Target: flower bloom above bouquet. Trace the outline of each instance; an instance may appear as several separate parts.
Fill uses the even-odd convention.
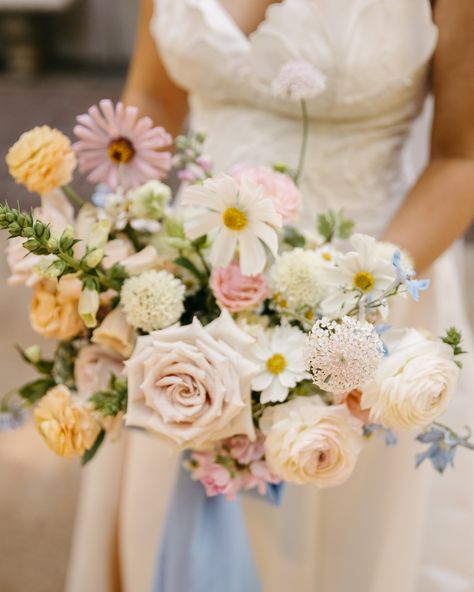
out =
[[[21,137],[6,159],[16,180],[41,195],[41,205],[31,213],[1,205],[0,226],[12,237],[8,251],[12,283],[32,287],[31,325],[41,335],[59,341],[53,359],[45,359],[37,346],[20,351],[41,376],[4,397],[0,417],[0,428],[17,425],[20,407],[33,406],[35,425],[49,447],[59,455],[90,461],[105,438],[118,439],[123,425],[144,429],[188,451],[185,463],[193,479],[200,481],[209,496],[221,494],[232,500],[239,491],[254,489],[264,496],[269,487],[283,481],[327,487],[339,485],[351,477],[367,437],[379,431],[391,445],[397,440],[392,430],[416,429],[419,442],[430,447],[418,455],[418,464],[428,458],[441,473],[453,461],[456,449],[474,445],[438,420],[455,395],[460,369],[461,335],[453,328],[441,339],[412,326],[394,330],[386,325],[392,304],[403,298],[419,299],[429,282],[417,279],[408,256],[395,246],[352,232],[353,223],[340,212],[321,213],[316,222],[317,238],[296,228],[304,196],[297,185],[304,163],[307,104],[325,81],[300,63],[281,72],[274,91],[302,102],[303,146],[297,166],[237,166],[215,175],[202,133],[176,138],[174,156],[164,150],[173,139],[134,108],[104,101],[79,117],[75,132],[79,139],[73,146],[57,129],[37,128]],[[70,186],[76,162],[98,186],[92,204],[84,202]],[[173,165],[185,184],[179,205],[172,204],[172,191],[162,180]]]

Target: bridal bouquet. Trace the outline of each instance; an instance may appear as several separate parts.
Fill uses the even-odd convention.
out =
[[[391,328],[387,321],[392,303],[401,298],[418,298],[429,282],[417,279],[409,256],[396,247],[353,232],[353,224],[340,212],[321,213],[310,232],[300,232],[296,226],[304,198],[298,185],[303,159],[295,169],[280,163],[269,166],[236,165],[233,169],[217,175],[203,149],[204,136],[195,132],[175,139],[175,156],[165,150],[172,142],[170,135],[132,108],[105,100],[77,118],[75,145],[59,131],[43,125],[22,135],[6,157],[13,178],[41,196],[37,207],[31,212],[0,205],[0,225],[10,236],[7,252],[11,284],[25,284],[33,293],[29,316],[34,331],[58,343],[51,359],[36,345],[19,351],[41,376],[3,398],[0,417],[2,428],[15,426],[25,407],[32,407],[35,425],[48,446],[59,455],[91,460],[105,438],[119,438],[123,425],[143,429],[188,451],[185,462],[192,478],[201,481],[208,495],[223,494],[231,500],[239,490],[257,489],[263,495],[268,487],[283,481],[329,488],[350,478],[366,438],[379,433],[389,445],[396,442],[395,430],[417,430],[417,439],[427,447],[417,456],[417,464],[428,458],[441,473],[453,461],[458,446],[473,448],[469,435],[463,437],[437,421],[455,395],[460,369],[461,335],[452,327],[442,339],[417,328]],[[70,185],[77,163],[96,187],[91,203],[84,203]],[[174,205],[170,187],[161,181],[174,166],[184,186]],[[300,95],[305,129],[305,100]]]

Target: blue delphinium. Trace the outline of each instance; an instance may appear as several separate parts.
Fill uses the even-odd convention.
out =
[[[425,460],[429,460],[437,471],[442,474],[449,465],[454,467],[454,460],[459,446],[471,449],[474,449],[474,445],[469,441],[471,436],[470,429],[468,435],[463,438],[450,429],[443,426],[432,426],[431,428],[419,435],[416,439],[423,444],[429,444],[429,447],[423,452],[419,453],[416,457],[416,467],[419,467]]]
[[[408,292],[414,300],[418,302],[420,298],[420,292],[428,289],[430,285],[430,280],[426,279],[417,280],[415,271],[409,270],[405,270],[402,265],[401,260],[401,252],[397,249],[392,258],[392,263],[395,268],[399,280],[406,288]]]
[[[363,425],[363,433],[364,437],[369,438],[373,435],[376,434],[383,436],[386,446],[395,446],[398,442],[397,438],[395,434],[392,430],[385,428],[379,424],[372,423]]]
[[[26,419],[26,414],[24,410],[20,408],[15,407],[11,407],[5,408],[0,407],[0,432],[15,430],[23,425]]]

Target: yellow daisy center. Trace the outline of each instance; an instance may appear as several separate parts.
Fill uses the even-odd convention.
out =
[[[247,225],[248,221],[246,213],[240,209],[234,207],[230,207],[225,210],[222,217],[224,225],[229,229],[233,231],[240,231],[244,229]]]
[[[363,292],[370,292],[373,288],[375,284],[375,279],[372,273],[365,271],[360,271],[354,275],[353,280],[353,285],[357,288]]]
[[[281,373],[285,370],[287,363],[285,358],[282,354],[276,353],[268,359],[266,364],[268,371],[272,374],[277,375]]]
[[[135,153],[134,147],[130,141],[126,138],[121,137],[111,141],[108,148],[108,155],[114,164],[126,164],[131,161]]]
[[[327,263],[328,262],[332,261],[332,255],[328,252],[322,252],[321,257],[322,255],[323,261],[324,259]]]

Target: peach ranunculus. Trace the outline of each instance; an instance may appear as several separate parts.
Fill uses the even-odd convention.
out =
[[[49,448],[59,455],[68,458],[76,455],[81,456],[93,446],[100,431],[100,426],[89,409],[77,398],[73,397],[68,388],[63,385],[58,385],[52,389],[43,397],[34,410],[34,419],[36,427],[44,439]]]
[[[122,373],[124,368],[123,361],[119,356],[112,354],[98,345],[87,345],[81,349],[75,363],[75,380],[77,389],[79,394],[82,398],[87,399],[97,392],[108,388],[111,377],[114,376],[119,377]]]
[[[25,285],[31,287],[35,285],[41,278],[40,274],[35,273],[35,267],[41,264],[42,261],[54,261],[56,257],[50,256],[40,256],[30,253],[23,248],[23,244],[27,239],[20,237],[14,237],[8,243],[6,249],[7,260],[11,273],[8,282],[11,285]],[[57,189],[43,196],[41,204],[41,207],[35,208],[33,213],[34,217],[49,225],[53,233],[58,236],[65,230],[67,226],[73,224],[74,214],[74,210],[61,190]]]
[[[287,403],[267,408],[262,416],[260,427],[266,437],[265,444],[266,460],[271,471],[282,479],[297,484],[313,483],[320,488],[332,487],[344,483],[350,477],[355,467],[363,442],[361,423],[351,415],[345,405],[326,406],[316,397],[298,397]]]
[[[370,421],[392,429],[406,429],[426,427],[446,410],[458,384],[460,370],[454,360],[452,349],[440,340],[425,335],[415,329],[393,330],[384,335],[384,342],[390,354],[383,358],[373,379],[362,388],[363,395],[361,401],[362,409],[370,409]]]
[[[218,319],[205,327],[195,318],[190,325],[164,329],[140,338],[132,358],[126,363],[129,397],[126,419],[127,425],[141,427],[152,431],[184,448],[200,446],[219,439],[245,433],[251,439],[255,438],[251,407],[251,381],[258,369],[241,354],[242,349],[253,343],[253,339],[239,329],[226,310]]]
[[[242,274],[238,263],[233,262],[224,268],[215,268],[211,274],[210,284],[215,297],[221,307],[226,308],[233,313],[250,310],[258,308],[269,294],[269,289],[267,281],[264,275],[260,274],[255,276],[246,276]]]
[[[289,224],[297,221],[303,200],[302,195],[300,191],[292,179],[286,174],[278,172],[266,166],[252,167],[237,167],[234,171],[234,177],[238,179],[245,179],[260,186],[263,190],[265,197],[271,198],[275,205],[277,211],[282,217],[284,224]]]
[[[132,326],[128,324],[124,314],[120,307],[115,307],[105,318],[99,327],[95,329],[92,338],[93,342],[102,346],[108,350],[117,353],[124,358],[128,358],[132,353],[136,339],[136,333]]]
[[[75,336],[85,327],[78,311],[78,306],[82,285],[80,280],[76,276],[68,275],[58,280],[43,280],[35,286],[30,313],[30,321],[33,329],[45,337],[66,340]]]
[[[76,158],[69,139],[57,129],[53,129],[48,126],[41,126],[24,133],[19,139],[9,150],[6,157],[6,161],[10,173],[17,183],[25,185],[29,191],[44,195],[55,189],[70,183],[77,163]]]

